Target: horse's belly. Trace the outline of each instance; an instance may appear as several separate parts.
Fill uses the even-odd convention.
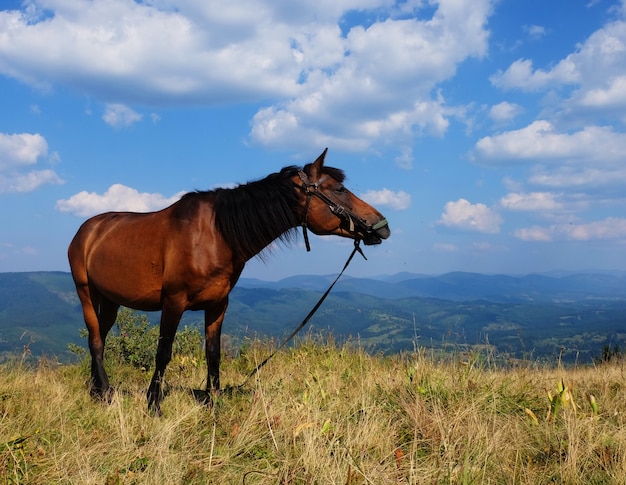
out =
[[[136,280],[129,272],[119,279],[113,278],[104,280],[100,279],[96,285],[99,291],[107,298],[121,305],[138,310],[149,311],[155,311],[161,309],[162,299],[162,282],[154,281],[149,284],[144,280]]]

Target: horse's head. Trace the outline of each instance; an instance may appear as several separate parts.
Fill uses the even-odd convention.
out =
[[[391,235],[387,220],[376,209],[354,195],[343,185],[344,175],[341,170],[323,166],[327,148],[314,163],[306,165],[293,179],[294,184],[300,189],[300,198],[303,211],[303,226],[312,230],[317,235],[337,235],[363,241],[367,245],[379,244]]]

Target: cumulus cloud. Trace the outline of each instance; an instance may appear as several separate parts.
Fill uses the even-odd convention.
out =
[[[526,91],[554,90],[565,86],[573,89],[563,101],[561,107],[569,117],[582,110],[613,108],[618,119],[623,116],[619,108],[626,106],[626,85],[624,67],[626,60],[626,21],[620,18],[607,24],[593,33],[583,42],[578,45],[576,50],[547,69],[536,68],[531,59],[519,59],[511,64],[505,71],[499,71],[491,77],[491,83],[504,90],[515,89]]]
[[[623,127],[626,122],[626,46],[626,11],[623,4],[620,9],[614,7],[609,14],[615,17],[579,43],[571,53],[545,66],[539,65],[535,60],[526,58],[518,59],[503,70],[496,72],[490,79],[493,85],[503,90],[519,90],[529,92],[546,93],[541,116],[527,126],[481,138],[475,145],[470,157],[478,163],[492,166],[515,165],[528,168],[527,181],[532,185],[561,191],[605,189],[616,195],[626,184],[626,167],[622,161],[626,148],[626,134]],[[548,240],[554,237],[553,231],[547,231],[543,228],[528,228],[519,233],[526,239]],[[502,200],[502,204],[540,204],[537,198],[514,199],[509,197]],[[501,113],[506,117],[506,110],[503,104]],[[498,113],[494,108],[490,112],[491,116]],[[525,192],[521,186],[516,192]]]
[[[626,105],[626,75],[622,75],[608,81],[606,86],[591,89],[580,96],[579,97],[579,102],[582,106],[586,106],[599,108],[614,107],[616,103],[620,105]]]
[[[527,59],[521,59],[516,61],[504,72],[500,71],[491,77],[491,81],[493,85],[504,90],[517,88],[526,91],[535,91],[543,89],[552,84],[566,84],[573,83],[579,80],[580,75],[577,71],[571,59],[565,59],[561,61],[553,68],[549,70],[534,69],[532,61]]]
[[[437,84],[453,76],[459,63],[468,57],[485,55],[487,32],[484,27],[491,8],[490,2],[481,1],[472,3],[441,1],[432,20],[404,19],[379,21],[368,27],[356,26],[343,37],[338,34],[335,42],[342,54],[336,64],[324,70],[320,66],[305,68],[306,78],[298,95],[261,110],[254,116],[251,138],[262,144],[329,143],[347,150],[364,150],[377,140],[392,141],[410,139],[424,133],[435,136],[442,136],[449,126],[448,113],[443,97],[440,93],[430,96]],[[306,59],[311,39],[301,44],[301,56]]]
[[[107,104],[102,119],[109,125],[115,128],[120,128],[129,126],[141,120],[142,116],[124,104],[116,103]]]
[[[548,242],[558,240],[591,241],[589,240],[626,240],[626,218],[613,217],[609,217],[603,220],[581,223],[557,224],[544,227],[538,226],[527,228],[523,228],[515,231],[514,236],[522,240],[531,241]]]
[[[46,170],[34,170],[22,173],[14,173],[4,174],[0,173],[0,193],[10,193],[31,192],[46,184],[62,184],[63,180],[53,171],[48,169]]]
[[[384,187],[382,190],[371,190],[361,194],[361,198],[375,207],[388,207],[397,210],[405,210],[409,208],[411,203],[411,195],[403,191],[394,192]]]
[[[488,48],[487,21],[492,12],[492,0],[420,2],[404,2],[394,6],[383,0],[354,0],[286,3],[267,0],[230,3],[218,0],[158,0],[144,3],[131,0],[97,0],[82,2],[30,0],[22,10],[1,10],[0,73],[39,87],[66,85],[112,105],[131,106],[139,103],[157,105],[245,102],[265,103],[251,121],[250,140],[263,145],[321,146],[330,145],[348,150],[364,150],[375,144],[410,139],[423,133],[440,136],[448,129],[448,108],[436,85],[454,76],[458,65],[470,57],[484,57]],[[138,121],[137,114],[109,109],[105,121],[118,127]],[[373,23],[346,28],[345,16],[357,9],[377,19]]]
[[[563,208],[563,204],[557,200],[559,196],[556,194],[548,192],[533,192],[529,193],[510,193],[500,199],[500,206],[506,209],[516,211],[549,211],[560,210]]]
[[[475,154],[478,160],[485,162],[520,161],[542,162],[551,160],[573,162],[577,161],[584,162],[594,161],[599,162],[613,162],[621,160],[626,146],[626,133],[615,132],[612,127],[589,126],[572,133],[559,132],[552,123],[546,120],[537,120],[524,128],[492,136],[483,137],[475,144]]]
[[[48,145],[44,137],[39,134],[22,133],[18,134],[8,134],[0,133],[0,193],[30,192],[46,184],[60,184],[64,182],[52,169],[37,169],[36,165],[43,159],[48,158]],[[54,154],[50,157],[54,161],[58,155]]]
[[[542,26],[538,25],[525,25],[523,28],[528,35],[530,39],[535,41],[539,40],[544,37],[547,33],[546,28]]]
[[[48,151],[48,145],[44,137],[39,134],[22,133],[20,134],[8,134],[0,133],[0,170],[16,166],[33,165],[42,157],[46,155]]]
[[[459,251],[459,247],[454,244],[450,243],[436,243],[432,246],[434,250],[440,252],[455,252]]]
[[[472,204],[465,199],[461,199],[446,203],[444,210],[438,222],[438,224],[448,227],[464,230],[476,231],[483,233],[499,233],[502,220],[501,216],[496,212],[485,205],[480,203]]]
[[[623,164],[623,155],[626,151],[626,133],[619,132],[609,126],[588,126],[573,132],[559,132],[553,124],[546,120],[537,120],[524,128],[481,138],[476,144],[472,155],[475,161],[485,164],[527,164],[532,167],[528,180],[534,184],[558,188],[577,187],[597,187],[609,185],[622,184],[626,181],[626,168]]]
[[[528,181],[534,184],[554,188],[562,189],[584,187],[590,188],[623,187],[626,183],[626,167],[620,166],[616,161],[615,166],[606,167],[573,167],[566,164],[558,167],[552,170],[546,170],[545,167],[537,167],[531,171]]]
[[[114,184],[102,194],[92,192],[82,191],[74,195],[67,199],[57,201],[56,206],[57,210],[64,212],[68,212],[81,217],[88,217],[99,213],[111,211],[122,211],[145,212],[157,210],[164,208],[178,200],[183,195],[183,191],[168,198],[158,193],[141,193],[135,189],[121,184]]]
[[[518,229],[514,231],[514,236],[519,239],[526,241],[531,241],[548,242],[552,241],[552,237],[550,229],[537,226]]]
[[[489,113],[490,118],[499,123],[505,122],[509,121],[513,119],[523,112],[523,108],[515,103],[503,102],[495,105],[490,108]]]
[[[397,167],[407,170],[411,169],[413,166],[414,158],[413,151],[411,147],[405,147],[401,149],[400,153],[394,160]]]

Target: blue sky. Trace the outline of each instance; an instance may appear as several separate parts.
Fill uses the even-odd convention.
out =
[[[346,170],[348,188],[377,207],[389,220],[393,236],[380,246],[365,248],[369,261],[355,261],[348,272],[359,277],[408,271],[428,274],[456,271],[521,274],[552,271],[626,270],[626,5],[616,0],[405,0],[228,1],[222,0],[28,0],[2,2],[0,21],[0,271],[68,270],[66,247],[85,217],[109,210],[157,210],[176,200],[184,192],[248,182],[291,164],[305,164],[329,147],[327,163]],[[295,274],[329,274],[337,272],[350,251],[350,243],[339,238],[313,238],[311,254],[301,244],[275,250],[267,262],[251,261],[243,275],[271,280]]]

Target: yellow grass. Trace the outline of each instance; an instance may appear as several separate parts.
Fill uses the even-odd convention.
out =
[[[210,408],[196,402],[191,391],[204,385],[204,363],[176,356],[167,371],[169,390],[163,404],[163,417],[156,418],[147,413],[145,397],[149,374],[119,365],[108,372],[118,391],[111,406],[90,400],[86,387],[87,365],[55,366],[46,362],[27,368],[18,362],[0,366],[0,484],[231,484],[585,484],[626,483],[626,400],[624,367],[619,363],[585,368],[542,368],[531,363],[500,369],[479,356],[440,361],[428,351],[391,357],[371,356],[357,349],[307,341],[290,350],[281,351],[243,390],[223,393]],[[246,372],[271,351],[270,346],[256,342],[242,356],[223,358],[222,383],[236,385],[242,382]],[[596,414],[588,397],[593,394],[598,407]]]

